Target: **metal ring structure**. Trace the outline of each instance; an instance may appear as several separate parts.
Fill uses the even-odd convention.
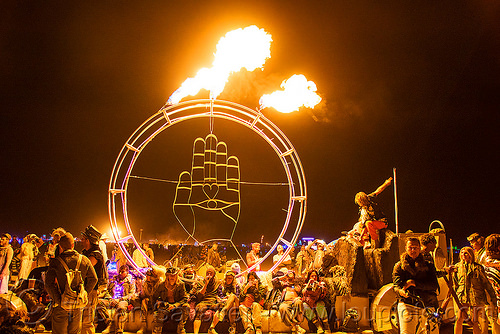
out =
[[[250,129],[266,141],[272,148],[281,162],[287,178],[289,194],[287,213],[285,221],[278,237],[267,253],[261,258],[259,262],[243,271],[238,275],[243,275],[256,267],[272,254],[278,245],[282,243],[288,246],[284,254],[273,266],[270,270],[274,270],[284,259],[289,253],[299,236],[305,219],[307,199],[306,182],[301,162],[294,147],[281,130],[260,112],[236,103],[227,101],[210,99],[198,99],[165,106],[143,123],[128,139],[122,148],[115,162],[110,180],[108,192],[108,210],[112,233],[122,252],[135,269],[141,272],[137,264],[133,261],[124,244],[131,240],[151,265],[157,265],[145,253],[136,239],[133,235],[127,211],[127,190],[130,177],[135,164],[141,153],[155,137],[172,126],[181,122],[202,118],[207,118],[211,122],[215,119],[223,119],[231,121]],[[126,231],[125,236],[119,235],[121,230]],[[291,232],[294,225],[295,231]]]

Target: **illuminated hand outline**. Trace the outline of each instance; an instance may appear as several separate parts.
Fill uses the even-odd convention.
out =
[[[189,236],[199,243],[205,243],[214,239],[199,242],[195,237],[195,208],[212,211],[219,211],[233,222],[234,226],[231,235],[232,239],[240,214],[240,176],[239,161],[236,156],[227,156],[227,146],[225,142],[219,142],[215,134],[208,134],[205,139],[197,138],[194,142],[191,172],[184,171],[179,175],[173,207],[175,217]],[[186,221],[192,225],[191,233],[186,226]]]

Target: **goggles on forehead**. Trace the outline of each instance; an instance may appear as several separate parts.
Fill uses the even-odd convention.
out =
[[[177,274],[178,271],[176,267],[167,267],[166,270],[166,274],[172,274],[170,275]]]

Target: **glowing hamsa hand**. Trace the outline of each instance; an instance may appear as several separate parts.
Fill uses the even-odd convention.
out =
[[[227,157],[227,145],[223,142],[218,142],[217,137],[210,133],[205,139],[199,137],[194,141],[192,167],[191,172],[185,171],[180,174],[176,189],[176,194],[173,207],[175,216],[184,229],[194,240],[201,242],[200,237],[205,241],[216,239],[226,239],[232,237],[239,218],[240,208],[240,179],[239,162],[236,156]],[[197,233],[197,237],[194,236],[195,229],[200,227],[195,225],[195,216],[200,215],[201,211],[222,213],[224,217],[222,226],[218,223],[201,229],[201,233]],[[217,222],[221,221],[216,217],[211,217],[204,215],[203,223]]]

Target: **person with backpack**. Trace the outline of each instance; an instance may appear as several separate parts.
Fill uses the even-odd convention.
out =
[[[45,278],[45,286],[47,291],[52,299],[53,304],[52,323],[52,333],[57,334],[61,333],[76,334],[80,333],[81,329],[82,317],[83,309],[86,305],[87,297],[93,290],[98,281],[97,275],[92,264],[88,258],[78,253],[74,248],[74,239],[71,233],[67,232],[59,239],[59,246],[62,252],[56,257],[51,260]]]
[[[94,321],[96,308],[97,306],[99,290],[103,291],[107,288],[108,278],[107,270],[101,250],[98,244],[102,234],[92,225],[88,225],[81,234],[83,238],[81,238],[83,246],[82,254],[88,258],[93,266],[97,276],[98,282],[88,296],[88,304],[83,311],[82,326],[82,334],[88,334],[95,333]]]

